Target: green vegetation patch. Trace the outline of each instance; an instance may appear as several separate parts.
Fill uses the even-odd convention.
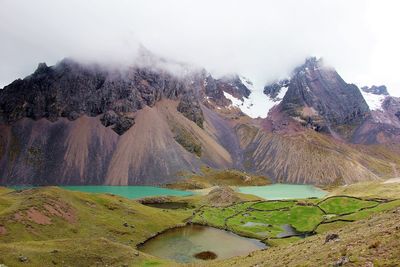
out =
[[[362,210],[355,213],[339,217],[342,219],[349,220],[359,220],[367,218],[373,214],[374,214],[385,211],[391,210],[397,207],[400,207],[400,200],[395,200],[385,203],[383,203],[374,207],[367,209]]]
[[[378,205],[379,203],[380,202],[359,199],[357,198],[342,196],[337,196],[339,197],[334,197],[328,198],[319,203],[319,207],[329,214],[334,214],[341,215],[358,211],[365,208],[370,208]]]
[[[193,221],[202,224],[228,229],[236,233],[246,236],[260,239],[271,238],[275,239],[290,236],[300,235],[304,233],[316,232],[321,233],[343,226],[353,221],[364,219],[372,214],[392,209],[396,207],[400,206],[400,200],[386,201],[388,200],[381,200],[377,201],[373,200],[356,198],[345,196],[337,196],[328,198],[322,201],[316,199],[308,200],[296,200],[264,201],[246,202],[222,208],[203,206],[200,211],[195,214]]]
[[[269,211],[279,209],[289,208],[293,207],[296,203],[295,201],[266,201],[262,202],[259,202],[252,206],[253,209],[261,210],[265,211]]]
[[[254,202],[245,202],[222,208],[209,207],[205,207],[199,212],[195,216],[192,221],[196,223],[204,224],[220,228],[224,228],[226,224],[227,219],[245,210],[254,204]]]
[[[174,138],[177,143],[178,143],[189,152],[194,154],[198,156],[199,158],[201,155],[202,149],[201,144],[200,142],[196,140],[190,132],[183,128],[174,127],[173,130],[174,134],[175,134]]]
[[[241,232],[248,233],[252,236],[261,236],[276,237],[286,231],[281,227],[285,225],[290,225],[300,232],[312,232],[323,219],[323,212],[318,207],[312,206],[295,206],[287,210],[267,211],[269,212],[255,210],[244,212],[228,220],[228,226]]]

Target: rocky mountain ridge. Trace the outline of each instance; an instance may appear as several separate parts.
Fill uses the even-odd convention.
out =
[[[167,183],[180,178],[181,171],[198,172],[202,166],[220,169],[231,168],[267,176],[273,180],[282,182],[327,184],[371,180],[393,176],[400,165],[400,158],[394,146],[389,147],[384,144],[395,142],[400,135],[398,117],[400,113],[398,99],[387,96],[382,105],[384,111],[377,113],[371,109],[358,88],[354,85],[346,83],[334,69],[324,65],[321,60],[310,58],[303,65],[296,68],[290,78],[265,86],[264,91],[271,108],[266,119],[253,119],[246,115],[252,108],[252,95],[256,93],[251,82],[237,75],[215,78],[205,70],[185,70],[182,75],[176,75],[166,69],[147,66],[132,66],[123,70],[116,70],[96,65],[81,64],[67,58],[51,68],[41,63],[32,75],[15,81],[0,91],[0,184],[111,184],[115,185]],[[368,94],[385,93],[381,86],[371,89],[366,89]],[[374,144],[381,148],[377,149],[351,143]],[[158,59],[151,57],[151,64]],[[337,166],[331,162],[341,162]]]

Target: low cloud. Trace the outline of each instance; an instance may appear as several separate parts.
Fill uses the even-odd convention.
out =
[[[12,0],[0,0],[0,87],[31,73],[40,61],[52,64],[67,56],[84,61],[95,61],[108,64],[131,64],[141,44],[155,53],[165,57],[203,67],[217,75],[235,72],[250,77],[260,89],[266,82],[288,75],[293,68],[310,55],[322,56],[331,65],[335,66],[348,82],[354,82],[360,85],[375,83],[387,83],[391,92],[400,96],[400,87],[395,72],[400,59],[395,28],[400,24],[395,13],[397,1],[291,0],[276,1],[196,0],[149,0],[137,1],[75,0],[63,1],[41,0],[32,1]]]

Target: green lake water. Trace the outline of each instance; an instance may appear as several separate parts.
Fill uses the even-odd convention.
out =
[[[59,186],[60,188],[69,190],[74,191],[86,192],[91,193],[108,193],[113,194],[132,199],[136,199],[145,197],[158,196],[186,196],[193,195],[193,193],[186,191],[163,188],[151,186]],[[28,186],[12,186],[11,188],[16,190],[22,189],[33,188]]]
[[[257,186],[239,187],[238,190],[239,192],[247,194],[251,194],[268,200],[295,199],[309,198],[312,197],[321,198],[328,193],[314,186],[310,185],[285,184],[271,184],[273,185],[261,186]]]
[[[241,255],[245,255],[255,250],[259,250],[267,246],[259,240],[239,236],[230,232],[210,227],[195,225],[186,225],[188,226],[171,229],[145,242],[139,249],[144,252],[158,257],[170,259],[182,263],[204,261],[195,257],[196,254],[206,251],[214,253],[216,256],[216,260],[224,259]]]

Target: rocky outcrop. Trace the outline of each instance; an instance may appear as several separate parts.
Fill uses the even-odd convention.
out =
[[[374,94],[379,95],[389,95],[388,90],[387,92],[387,87],[385,85],[377,86],[374,85],[370,87],[366,86],[359,88],[365,92]]]
[[[238,99],[243,100],[243,98],[248,98],[251,92],[249,88],[244,84],[241,78],[237,75],[233,75],[229,76],[225,76],[220,79],[215,79],[211,76],[207,77],[204,83],[205,85],[205,94],[208,101],[212,101],[216,106],[220,107],[224,107],[228,106],[232,104],[231,100],[227,99],[224,94],[224,92],[228,93]],[[206,105],[211,106],[206,103]]]
[[[117,134],[121,135],[134,125],[134,117],[127,115],[119,115],[112,110],[109,110],[102,115],[100,119],[102,123],[105,127],[107,127],[111,126],[111,127]]]
[[[182,113],[185,117],[194,122],[201,128],[203,128],[204,117],[199,102],[192,92],[187,92],[181,99],[177,107],[177,110]]]
[[[240,198],[236,192],[231,188],[227,186],[220,186],[213,189],[207,194],[206,199],[208,205],[216,207],[221,207],[231,205],[235,203],[240,201]]]
[[[227,76],[217,80],[217,86],[220,91],[224,91],[230,94],[239,99],[243,99],[243,97],[248,98],[251,92],[247,86],[243,84],[243,83],[239,76],[238,75],[234,75],[232,76]]]

